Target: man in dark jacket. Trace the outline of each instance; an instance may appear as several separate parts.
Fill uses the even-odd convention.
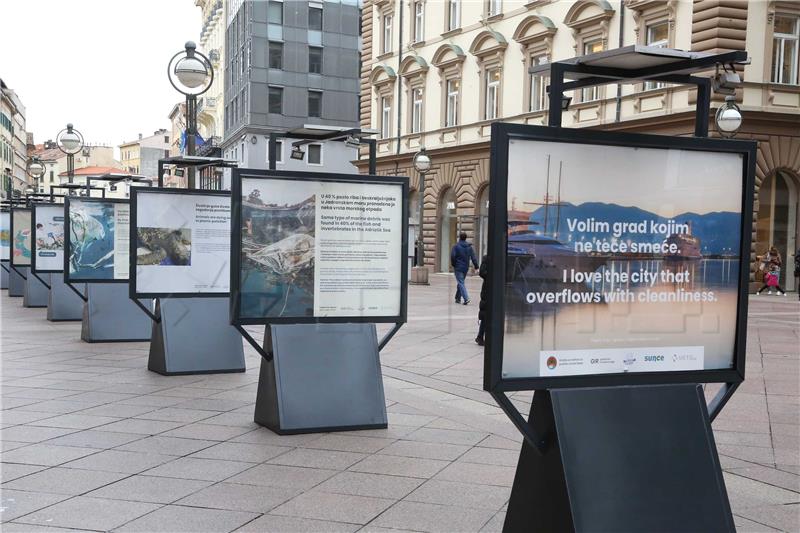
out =
[[[463,305],[468,305],[470,302],[465,284],[465,280],[471,262],[477,270],[479,266],[476,255],[471,245],[466,241],[467,237],[466,233],[462,232],[459,236],[459,242],[451,249],[451,264],[454,270],[457,285],[457,289],[455,295],[455,303],[462,303],[463,298]]]

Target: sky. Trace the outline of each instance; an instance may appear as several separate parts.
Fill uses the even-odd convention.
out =
[[[167,77],[167,64],[173,55],[183,49],[186,40],[199,41],[202,13],[193,0],[0,0],[3,24],[0,33],[0,76],[9,88],[15,90],[26,109],[26,130],[34,134],[36,144],[55,137],[70,121],[83,135],[86,143],[116,146],[123,142],[150,135],[159,128],[170,129],[169,113],[184,97],[171,86]]]
[[[508,205],[510,210],[514,198],[518,210],[534,211],[537,207],[523,202],[543,202],[547,188],[547,155],[551,157],[549,192],[552,201],[556,200],[558,193],[559,162],[562,162],[561,201],[576,204],[587,202],[605,202],[637,207],[665,217],[691,212],[702,214],[717,211],[739,212],[741,208],[742,170],[741,155],[728,153],[714,154],[699,151],[640,148],[636,149],[596,145],[578,145],[567,143],[512,140],[509,149]]]

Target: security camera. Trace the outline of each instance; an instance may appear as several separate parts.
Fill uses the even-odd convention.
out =
[[[715,93],[730,96],[734,95],[737,88],[741,86],[741,80],[739,76],[736,72],[730,72],[726,70],[721,72],[716,73],[712,81],[713,89]]]

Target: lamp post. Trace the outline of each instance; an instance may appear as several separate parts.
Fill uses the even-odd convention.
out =
[[[168,79],[175,89],[186,97],[186,154],[190,156],[195,155],[195,144],[197,132],[197,96],[203,94],[210,88],[214,78],[214,70],[208,57],[196,50],[196,44],[191,41],[186,41],[184,50],[173,56],[168,65]],[[195,189],[195,178],[194,167],[189,167],[188,188]]]
[[[68,182],[72,184],[74,176],[74,155],[82,149],[84,144],[84,140],[82,135],[78,130],[74,128],[73,124],[69,123],[65,129],[60,131],[56,139],[57,145],[60,150],[67,155],[67,164]]]
[[[36,157],[32,157],[28,165],[28,173],[33,179],[33,186],[34,190],[38,192],[38,189],[41,183],[41,181],[45,173],[45,165]]]
[[[424,264],[423,220],[424,206],[425,175],[431,168],[432,162],[424,147],[413,156],[413,165],[419,176],[418,199],[418,214],[419,228],[416,241],[417,251],[417,264],[412,270],[412,277],[411,282],[417,284],[428,284],[428,271]]]
[[[734,137],[742,125],[742,115],[739,107],[735,102],[735,96],[731,95],[725,97],[725,104],[717,110],[715,117],[715,121],[717,129],[722,136],[728,138]]]

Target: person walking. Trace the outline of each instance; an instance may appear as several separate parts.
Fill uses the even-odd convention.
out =
[[[794,260],[794,276],[800,282],[800,247],[799,246],[795,253]],[[800,300],[800,283],[796,285],[798,296],[798,300]]]
[[[779,284],[779,280],[782,263],[781,255],[775,246],[771,246],[768,252],[763,258],[760,268],[764,273],[764,279],[762,287],[755,294],[760,295],[763,291],[768,289],[768,294],[772,294],[772,289],[776,288],[779,294],[785,296],[785,292]]]
[[[479,320],[479,327],[475,342],[480,346],[485,346],[486,315],[486,311],[489,304],[488,299],[488,286],[489,264],[489,255],[484,255],[481,260],[481,263],[479,269],[479,275],[482,279],[482,283],[480,295],[478,318]]]
[[[455,296],[455,303],[459,304],[463,301],[463,305],[468,305],[470,301],[466,287],[465,281],[471,262],[477,270],[479,267],[477,258],[471,244],[467,242],[467,233],[461,232],[459,236],[459,241],[452,247],[450,258],[454,273],[457,285]]]

